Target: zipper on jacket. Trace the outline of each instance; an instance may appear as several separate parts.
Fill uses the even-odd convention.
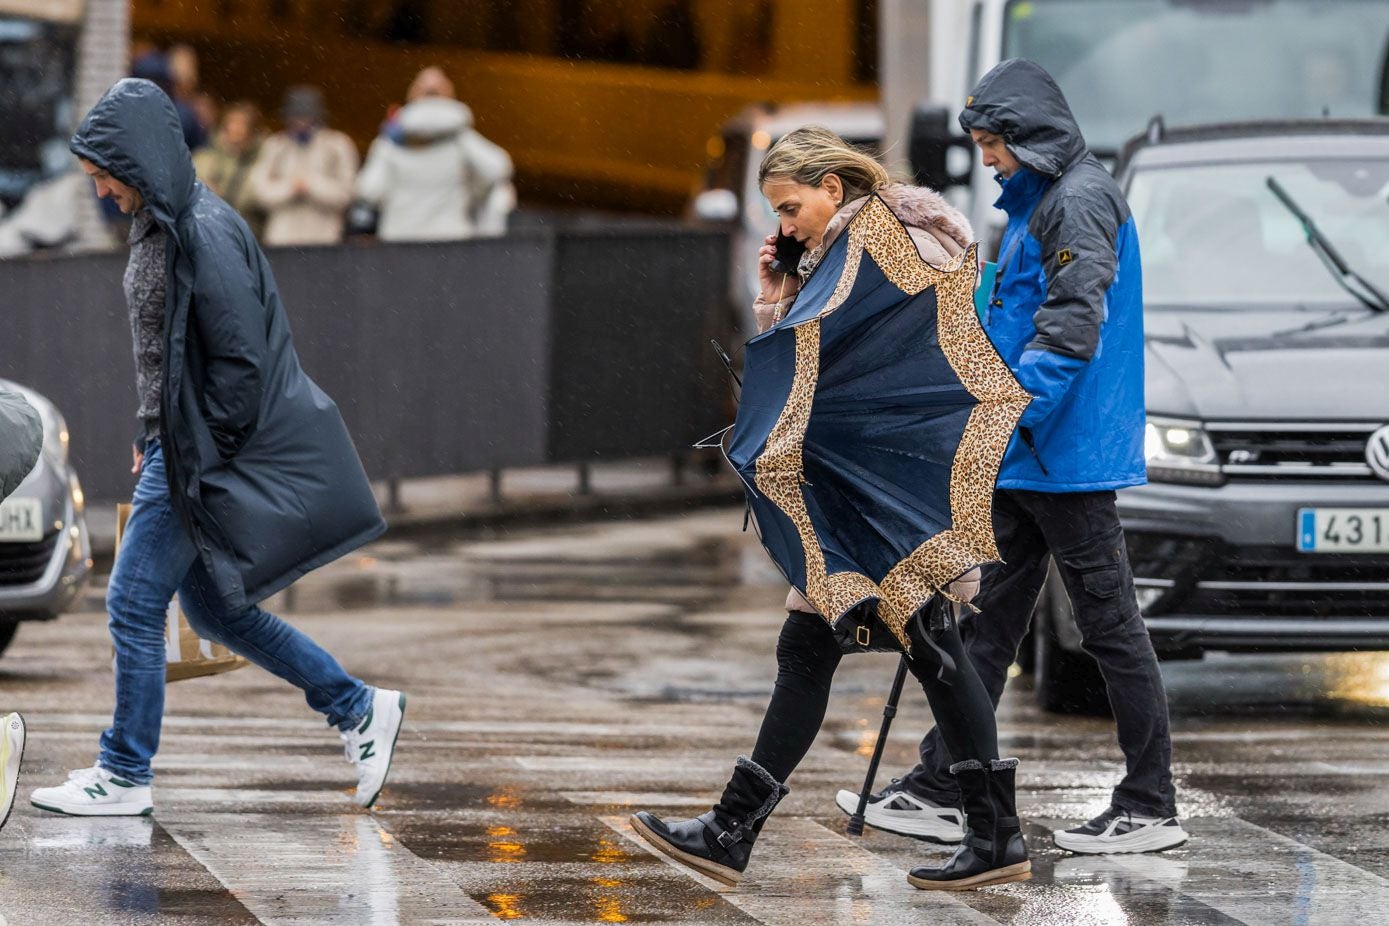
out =
[[[1019,428],[1018,432],[1023,442],[1027,447],[1036,461],[1044,476],[1049,476],[1049,472],[1042,460],[1036,448],[1032,432],[1030,428]]]

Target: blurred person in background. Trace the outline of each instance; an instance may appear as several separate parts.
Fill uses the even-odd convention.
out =
[[[0,389],[0,501],[8,496],[24,479],[36,464],[42,448],[43,430],[39,415],[21,395]],[[4,826],[12,809],[25,743],[25,726],[22,716],[16,712],[0,716],[0,829]]]
[[[282,111],[284,129],[265,140],[249,179],[251,196],[267,214],[263,240],[267,245],[315,245],[339,243],[343,237],[346,210],[351,200],[359,162],[356,146],[346,134],[326,127],[326,110],[321,92],[313,86],[297,86],[287,92]]]
[[[170,47],[167,53],[171,82],[171,95],[177,106],[182,106],[192,113],[201,131],[204,145],[209,143],[218,121],[217,104],[209,94],[200,91],[199,63],[196,51],[186,44],[179,44]]]
[[[249,179],[261,147],[260,112],[254,104],[243,102],[228,107],[223,116],[220,127],[211,145],[194,154],[194,165],[198,178],[245,218],[258,239],[264,235],[264,216],[251,192]]]
[[[168,55],[154,47],[141,52],[132,59],[131,76],[153,82],[173,100],[186,143],[191,151],[196,151],[207,143],[208,132],[191,104],[179,95],[174,68]],[[180,67],[184,72],[184,79],[188,80],[186,55],[181,55]],[[196,81],[196,59],[194,59],[193,74]]]
[[[471,109],[456,99],[453,84],[441,69],[430,66],[418,75],[407,92],[407,103],[392,115],[371,147],[356,187],[357,199],[378,209],[377,236],[386,241],[433,241],[505,235],[507,219],[515,206],[512,161],[505,151],[474,130]]]

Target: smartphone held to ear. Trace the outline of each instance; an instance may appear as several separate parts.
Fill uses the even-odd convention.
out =
[[[806,246],[794,238],[779,231],[775,243],[775,255],[769,265],[769,269],[775,272],[786,274],[796,274],[801,258],[806,250]]]

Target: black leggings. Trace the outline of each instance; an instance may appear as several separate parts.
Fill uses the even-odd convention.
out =
[[[817,615],[791,611],[777,643],[778,676],[751,758],[780,781],[785,782],[807,753],[818,734],[826,712],[832,679],[842,655],[837,641],[827,622]],[[933,649],[918,637],[913,621],[913,657],[908,660],[909,669],[922,686],[952,761],[998,759],[997,733],[992,701],[970,662],[955,626],[934,642],[954,659],[957,668],[950,686],[937,680],[940,662]]]

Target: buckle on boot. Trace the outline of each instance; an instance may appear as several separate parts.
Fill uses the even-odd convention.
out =
[[[724,830],[717,835],[716,840],[720,847],[726,850],[730,849],[733,845],[741,841],[743,836],[741,827],[736,827],[730,830]]]
[[[870,628],[865,625],[857,625],[855,632],[856,644],[866,647],[870,645],[871,633]]]

